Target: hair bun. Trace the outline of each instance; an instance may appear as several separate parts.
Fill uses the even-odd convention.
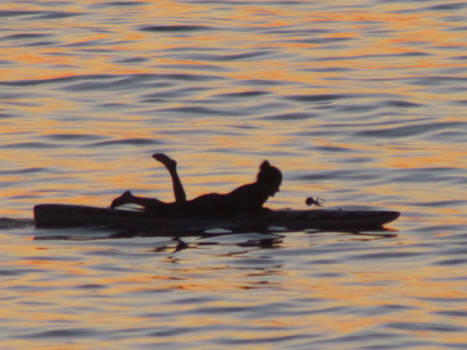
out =
[[[271,166],[268,160],[264,160],[266,161],[263,161],[260,167],[261,170],[265,170],[271,167]]]

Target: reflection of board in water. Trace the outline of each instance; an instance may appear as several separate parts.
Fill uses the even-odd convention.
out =
[[[142,229],[151,229],[151,235],[178,235],[200,233],[213,228],[223,228],[236,232],[243,232],[254,231],[261,232],[270,231],[271,226],[282,227],[286,230],[300,230],[311,229],[353,231],[368,229],[381,229],[383,225],[398,218],[401,213],[393,211],[359,210],[326,210],[322,209],[310,210],[273,210],[270,214],[259,217],[205,218],[176,218],[158,217],[142,212],[74,205],[45,204],[34,207],[34,219],[37,227],[73,227],[106,225],[123,228]]]

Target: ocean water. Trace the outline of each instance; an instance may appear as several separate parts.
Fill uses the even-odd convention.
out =
[[[328,1],[102,1],[3,1],[0,5],[0,349],[412,349],[467,349],[467,4],[463,1],[386,1],[382,0]],[[105,206],[124,190],[169,201],[174,199],[167,171],[150,158],[153,152],[165,152],[176,159],[188,198],[211,191],[224,192],[254,180],[260,162],[266,159],[283,170],[284,180],[280,192],[267,203],[270,208],[305,208],[304,199],[311,195],[325,198],[327,207],[401,210],[401,218],[387,226],[389,232],[356,233],[305,231],[266,235],[255,232],[184,238],[182,242],[169,237],[106,238],[114,232],[105,228],[67,229],[36,229],[32,222],[32,206],[43,202]]]

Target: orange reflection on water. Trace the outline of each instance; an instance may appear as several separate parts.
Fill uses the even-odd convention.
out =
[[[407,41],[406,30],[413,28],[425,28],[423,32],[414,31],[414,37],[430,40],[433,46],[456,40],[461,41],[461,33],[444,33],[434,22],[417,15],[408,15],[400,13],[375,13],[348,11],[340,13],[330,12],[304,12],[287,10],[287,16],[280,17],[284,10],[270,7],[266,11],[261,6],[237,6],[228,19],[232,21],[240,21],[246,25],[252,23],[254,28],[286,27],[295,25],[298,17],[305,23],[316,22],[318,26],[321,20],[336,22],[336,28],[345,23],[359,23],[366,21],[375,21],[383,23],[391,29],[399,29],[393,33],[401,32],[401,37],[365,42],[366,46],[359,45],[358,53],[362,55],[377,52],[381,54],[392,54],[399,51],[404,52],[410,49],[398,45]],[[40,65],[43,63],[72,66],[65,75],[78,70],[84,74],[104,73],[121,73],[121,67],[108,60],[105,55],[93,57],[69,54],[73,47],[59,47],[33,48],[28,47],[18,48],[1,48],[0,52],[5,59],[29,66],[28,72],[13,72],[8,69],[1,71],[4,80],[20,79],[23,74],[27,74],[28,79],[33,79],[54,74],[55,68],[49,73],[44,72],[50,67]],[[77,45],[103,41],[99,48],[108,48],[112,50],[157,52],[172,47],[183,46],[186,41],[183,37],[173,39],[152,33],[142,33],[122,25],[118,33],[104,33],[82,34],[63,32],[64,41]],[[268,46],[269,34],[264,34],[260,30],[255,33],[251,31],[217,34],[194,33],[189,37],[192,45],[206,48],[223,47],[227,41],[242,42],[245,47],[255,47]],[[164,18],[174,16],[189,19],[200,10],[197,6],[166,1],[154,3],[149,2],[145,4],[145,10],[143,15],[147,15],[147,25],[151,24],[154,18]],[[286,74],[291,71],[290,67],[274,67],[275,59],[269,60],[266,56],[266,60],[261,60],[263,69],[259,75],[268,76],[268,73],[275,72],[275,77],[286,77],[290,81],[304,82],[304,76],[297,75],[294,80]],[[251,78],[259,66],[238,62],[224,62],[225,65],[234,66],[239,70],[247,70]],[[326,35],[331,38],[358,37],[358,32],[354,32],[350,30]],[[294,48],[304,48],[303,43],[297,43],[294,39],[289,42],[277,44],[289,46],[292,53]],[[323,50],[324,56],[333,56],[332,51]],[[256,20],[258,13],[268,16],[261,16],[261,21]],[[205,9],[210,8],[215,12],[215,8],[207,4]],[[423,58],[429,66],[430,57]],[[340,52],[344,54],[347,50],[344,46]],[[225,20],[225,11],[219,16]],[[339,62],[344,66],[350,62]],[[317,45],[310,43],[310,48]],[[354,49],[349,48],[349,54]],[[368,67],[368,60],[364,65]],[[214,20],[213,27],[217,24]],[[107,29],[103,25],[102,30]],[[391,64],[389,60],[386,64]]]
[[[384,160],[383,164],[394,169],[420,169],[438,167],[449,167],[454,166],[462,168],[467,168],[466,151],[461,149],[456,149],[452,147],[444,146],[438,144],[434,145],[423,142],[414,141],[403,150],[400,146],[396,147],[389,146],[387,150],[388,152],[387,156],[382,158]]]
[[[208,295],[206,305],[214,308],[265,305],[291,301],[295,309],[277,317],[258,314],[247,319],[251,324],[277,328],[286,335],[285,327],[314,331],[318,334],[348,334],[395,322],[439,322],[440,299],[447,303],[465,299],[465,281],[459,278],[461,268],[454,266],[418,266],[417,261],[380,258],[378,262],[341,256],[342,262],[294,268],[299,255],[291,257],[285,267],[268,272],[229,260],[250,253],[237,247],[213,246],[206,261],[190,260],[197,251],[180,256],[179,268],[166,267],[169,263],[150,251],[140,271],[129,263],[128,271],[107,271],[102,263],[124,264],[126,259],[112,260],[114,255],[95,252],[96,246],[113,251],[101,242],[84,246],[59,242],[42,244],[56,249],[40,250],[33,247],[42,243],[17,240],[12,245],[10,235],[1,235],[3,255],[15,257],[0,266],[44,271],[36,277],[27,272],[7,281],[9,298],[26,297],[25,302],[5,306],[14,317],[36,326],[46,322],[72,322],[111,329],[147,329],[149,322],[178,327],[194,327],[236,323],[243,327],[245,319],[226,314],[190,313],[197,305],[169,303],[153,306],[159,299],[150,292],[170,291],[182,298],[199,292]],[[433,19],[419,15],[354,11],[335,13],[328,11],[307,12],[293,11],[279,3],[275,6],[238,6],[231,12],[213,9],[218,4],[154,1],[145,3],[141,23],[101,25],[98,29],[107,33],[90,34],[78,16],[66,19],[79,24],[73,33],[65,29],[56,37],[57,45],[13,47],[0,47],[1,58],[23,69],[0,68],[1,81],[49,79],[90,74],[119,74],[183,72],[191,73],[202,65],[218,66],[223,76],[235,80],[275,80],[286,83],[267,88],[276,93],[275,100],[294,94],[334,93],[340,90],[357,94],[374,93],[375,85],[354,83],[365,79],[408,75],[401,68],[456,67],[455,61],[443,62],[447,51],[440,52],[440,56],[429,54],[434,48],[463,42],[462,31],[446,31]],[[279,155],[270,161],[284,170],[307,172],[330,171],[344,165],[335,159],[349,157],[347,153],[330,160],[330,153],[311,154],[315,147],[335,147],[374,158],[372,165],[392,171],[454,166],[465,169],[466,153],[457,145],[433,146],[414,137],[404,146],[403,142],[379,144],[320,137],[302,145],[293,140],[295,132],[321,126],[322,121],[277,122],[259,118],[243,123],[254,128],[236,135],[224,135],[226,117],[197,118],[188,122],[185,130],[199,130],[199,135],[166,135],[171,126],[157,126],[157,112],[145,123],[137,113],[101,112],[98,105],[116,101],[141,106],[143,92],[119,91],[97,96],[77,93],[68,98],[57,87],[50,87],[50,97],[39,96],[48,86],[31,87],[39,97],[21,96],[27,103],[17,108],[14,96],[4,98],[7,108],[18,109],[25,117],[2,120],[2,144],[9,147],[0,148],[0,159],[17,174],[2,175],[3,214],[15,213],[8,204],[9,200],[35,203],[39,201],[107,205],[121,187],[173,200],[167,171],[150,158],[151,151],[157,151],[158,144],[146,146],[93,146],[93,140],[76,143],[61,137],[48,149],[10,147],[30,140],[46,143],[77,128],[103,141],[158,138],[163,146],[180,153],[181,174],[189,197],[212,191],[224,192],[254,179],[263,154]],[[428,202],[458,196],[457,189],[435,193],[428,183],[402,187],[395,182],[361,190],[366,193]],[[199,13],[211,6],[210,19],[200,24],[219,29],[174,35],[140,30],[141,26],[200,22]],[[240,91],[241,86],[207,81],[194,99],[169,101],[163,107],[176,107],[208,101],[225,90]],[[324,180],[318,183],[284,182],[283,187],[293,186],[299,195],[318,189],[333,191],[352,187],[352,182]],[[441,97],[395,83],[387,88],[392,93],[422,101],[435,101]],[[434,224],[463,224],[459,216],[463,208],[429,208],[424,212],[446,215],[432,220]],[[391,251],[399,253],[424,242],[422,235],[413,235]],[[172,54],[188,48],[206,49],[208,59]],[[170,337],[187,342],[213,336],[200,331]],[[172,313],[184,309],[172,320],[139,315],[152,311]],[[390,35],[365,36],[363,32],[375,22]],[[413,40],[423,41],[426,55],[415,58],[404,54],[416,51]],[[467,342],[467,335],[452,331],[444,342]],[[250,59],[228,59],[249,50],[267,53]],[[233,330],[228,334],[243,339],[258,338],[258,333]],[[144,58],[143,63],[127,66],[120,64],[115,58]],[[209,300],[210,295],[251,298],[252,301]],[[273,31],[282,27],[296,32],[285,38]],[[299,301],[307,298],[320,300],[301,310]],[[78,13],[83,5],[89,9],[96,1],[75,2]],[[31,313],[37,300],[54,305],[47,310],[40,305]],[[441,332],[412,331],[435,339]],[[100,306],[99,301],[117,297],[113,305]],[[399,10],[402,4],[384,4],[384,9]],[[20,172],[26,168],[47,168],[44,172]],[[334,67],[349,68],[347,72],[319,70]],[[230,249],[229,255],[217,256],[216,249]],[[64,344],[59,349],[79,349],[80,345]],[[252,260],[269,255],[266,250],[257,255],[251,253]],[[70,261],[49,257],[75,255]],[[330,27],[336,31],[323,34],[318,29]],[[30,4],[21,4],[21,10],[37,8]],[[158,109],[158,105],[146,105],[140,109]],[[79,287],[94,284],[99,287],[91,290]],[[33,340],[21,344],[30,349]],[[454,116],[441,121],[459,121]],[[275,153],[280,146],[286,155]],[[278,56],[273,48],[284,50]],[[343,84],[330,78],[344,79]],[[95,312],[79,311],[96,308]],[[315,108],[304,105],[297,108]]]
[[[301,325],[318,324],[332,332],[346,333],[350,334],[378,324],[388,324],[392,322],[411,322],[415,324],[427,322],[439,323],[439,316],[435,314],[439,309],[434,300],[455,300],[459,298],[465,298],[466,294],[462,281],[456,280],[457,272],[445,267],[418,267],[414,269],[403,269],[398,267],[399,263],[395,262],[392,269],[386,262],[384,270],[379,269],[366,265],[359,271],[353,263],[351,270],[340,265],[336,267],[336,272],[347,276],[336,280],[319,279],[315,281],[304,278],[292,278],[283,285],[290,289],[300,292],[308,297],[323,300],[334,301],[328,308],[343,306],[357,307],[361,312],[358,318],[352,313],[311,313],[300,317]],[[396,313],[390,312],[390,308],[401,304],[414,306],[414,308],[401,309]],[[467,334],[455,334],[454,341],[467,341]],[[376,312],[381,306],[388,306],[387,312]],[[442,281],[436,281],[437,276],[442,276]],[[426,331],[428,337],[433,336],[432,332]],[[450,276],[454,277],[451,281]]]
[[[30,256],[23,264],[51,271],[48,280],[29,279],[28,297],[46,302],[60,303],[61,308],[30,312],[28,305],[14,308],[16,317],[33,322],[81,322],[88,325],[138,329],[148,322],[146,317],[136,315],[143,310],[130,306],[138,299],[134,293],[139,293],[142,298],[149,296],[151,291],[170,290],[174,293],[202,292],[212,296],[221,295],[231,295],[231,301],[213,300],[204,304],[208,308],[246,308],[250,305],[253,311],[256,306],[281,303],[285,293],[292,308],[278,319],[260,313],[249,316],[248,322],[258,326],[277,327],[279,333],[289,334],[290,328],[314,330],[321,334],[350,334],[393,323],[404,322],[422,326],[420,331],[410,329],[406,332],[423,335],[430,339],[437,337],[439,332],[423,331],[423,324],[437,324],[441,321],[436,313],[442,307],[435,300],[446,301],[465,298],[465,287],[456,270],[445,266],[419,266],[408,261],[385,261],[384,267],[364,261],[358,262],[349,257],[350,263],[339,263],[300,270],[293,269],[293,265],[281,268],[277,267],[255,270],[253,266],[237,269],[227,264],[209,266],[208,262],[195,261],[193,267],[185,260],[189,256],[174,256],[173,267],[159,258],[156,273],[135,271],[115,277],[115,274],[94,270],[104,257],[93,254],[85,254],[87,260],[83,262],[40,259],[61,252],[64,248],[39,250],[33,245],[20,246],[16,241],[13,248],[2,244],[2,248],[19,256]],[[200,327],[223,323],[242,326],[242,317],[232,319],[230,313],[191,313],[199,307],[195,304],[184,304],[162,303],[151,305],[154,301],[150,296],[144,313],[177,313],[175,319],[163,320],[148,316],[154,328],[159,325],[179,327]],[[59,313],[61,309],[86,308],[99,298],[120,296],[119,303],[106,306],[106,312],[96,312],[92,314]],[[251,332],[232,330],[231,336],[245,339],[261,337],[261,331],[255,330]],[[236,301],[239,290],[252,287],[261,293],[261,301],[252,294]],[[75,288],[81,283],[105,286],[90,293]],[[97,249],[92,245],[70,247],[66,251],[77,254],[79,250],[93,252]],[[467,335],[454,331],[448,340],[453,343],[465,342]],[[265,252],[258,253],[237,251],[239,259],[265,256]],[[183,339],[190,340],[213,336],[209,332],[203,334],[183,335]],[[307,299],[320,301],[306,305],[307,309],[301,308],[298,301]],[[336,274],[335,278],[319,277],[325,273]],[[68,276],[66,280],[56,279],[57,273]],[[85,275],[86,279],[70,279],[70,275],[78,276]],[[19,279],[9,283],[21,285],[26,281]],[[293,235],[285,242],[295,244]],[[42,292],[43,287],[51,289],[47,294]],[[261,281],[274,281],[274,286]],[[180,336],[174,335],[172,340],[178,340]],[[204,259],[217,259],[209,255]],[[293,312],[299,312],[300,317],[295,316]],[[105,306],[97,306],[98,311]],[[409,263],[411,268],[404,268]]]

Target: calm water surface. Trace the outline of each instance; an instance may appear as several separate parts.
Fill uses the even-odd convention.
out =
[[[0,287],[0,348],[5,349],[278,349],[467,349],[467,151],[467,6],[464,1],[261,1],[253,3],[245,1],[5,1],[0,4]],[[110,229],[43,230],[32,226],[32,206],[39,203],[73,203],[105,206],[125,189],[171,201],[171,188],[166,171],[149,157],[156,150],[176,157],[189,198],[208,191],[224,192],[254,179],[259,163],[266,158],[282,169],[285,177],[281,192],[268,203],[273,208],[303,208],[307,195],[326,197],[328,207],[401,210],[401,218],[388,226],[393,233],[369,232],[364,235],[334,232],[292,232],[281,235],[246,234],[188,238],[182,243],[167,237],[107,239]]]

